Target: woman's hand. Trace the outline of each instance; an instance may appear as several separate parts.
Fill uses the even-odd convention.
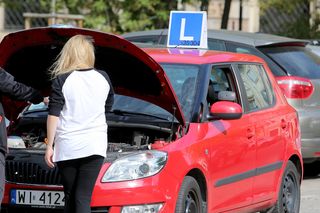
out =
[[[51,168],[55,168],[53,167],[55,166],[52,159],[53,155],[53,150],[52,146],[48,145],[47,146],[45,154],[45,161],[47,165]]]
[[[49,103],[49,97],[45,97],[43,98],[43,102],[47,107]]]

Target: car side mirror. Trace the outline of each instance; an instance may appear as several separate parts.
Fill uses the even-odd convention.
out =
[[[223,101],[234,101],[236,100],[236,96],[235,92],[231,91],[219,91],[218,96],[218,100]]]
[[[211,105],[210,110],[210,115],[208,116],[208,120],[220,119],[225,120],[230,120],[237,119],[241,118],[242,114],[242,108],[238,103],[227,101],[219,101]]]

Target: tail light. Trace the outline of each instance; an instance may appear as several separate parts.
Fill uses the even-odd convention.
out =
[[[313,92],[314,88],[310,80],[305,78],[294,76],[286,76],[284,77],[276,77],[278,84],[280,87],[282,91],[287,98],[300,99],[305,99],[309,97],[310,97]]]

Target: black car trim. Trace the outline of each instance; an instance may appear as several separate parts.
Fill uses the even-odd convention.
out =
[[[216,187],[218,187],[236,182],[249,178],[263,174],[276,170],[281,168],[283,164],[283,161],[278,161],[280,162],[273,163],[265,166],[259,167],[255,169],[247,171],[246,172],[235,175],[225,178],[219,180],[213,185]]]

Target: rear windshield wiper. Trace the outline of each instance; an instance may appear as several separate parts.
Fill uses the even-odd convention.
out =
[[[111,111],[108,113],[112,113],[118,115],[132,115],[145,116],[154,118],[168,121],[171,121],[169,117],[163,117],[149,114],[137,112],[127,111],[116,109]]]

